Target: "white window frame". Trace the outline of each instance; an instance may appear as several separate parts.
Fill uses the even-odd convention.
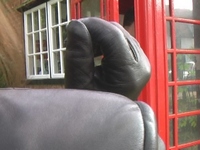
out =
[[[66,0],[67,9],[66,10],[66,15],[67,20],[63,21],[61,21],[61,2],[64,0],[51,0],[49,1],[44,3],[25,12],[24,13],[24,25],[25,45],[26,67],[26,73],[27,79],[49,79],[64,78],[64,53],[66,50],[64,43],[64,38],[61,32],[67,24],[70,19],[70,9],[69,0]],[[58,16],[58,20],[57,24],[53,25],[52,22],[52,5],[55,5],[53,4],[57,4]],[[40,15],[40,11],[41,9],[45,9],[46,15],[46,28],[41,28]],[[34,24],[33,13],[38,11],[39,30],[34,31]],[[43,41],[41,37],[41,34],[43,31],[46,32],[47,51],[42,51],[42,43]],[[36,48],[35,33],[39,33],[39,48],[41,50],[36,52]],[[32,29],[30,33],[28,30],[28,17],[27,17],[30,13],[32,16],[31,22],[32,24]],[[58,72],[58,63],[54,56],[55,56],[55,52],[59,54],[60,62],[59,64],[61,69]],[[58,36],[59,38],[59,47],[55,48],[53,44]],[[43,71],[44,69],[44,61],[46,62],[47,60],[48,68],[48,72]],[[29,42],[30,44],[29,39],[30,35],[32,35],[32,51],[28,48],[30,47]],[[57,26],[58,30],[58,34],[55,38],[53,31]],[[37,73],[39,72],[37,68],[39,63],[41,72]],[[44,53],[47,54],[47,59],[44,59]],[[39,57],[40,62],[38,63],[36,58]],[[57,66],[57,71],[56,69]]]

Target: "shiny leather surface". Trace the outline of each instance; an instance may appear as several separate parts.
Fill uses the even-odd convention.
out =
[[[148,82],[151,73],[151,69],[149,61],[140,46],[136,39],[131,36],[122,26],[117,23],[111,22],[106,21],[102,19],[93,17],[88,17],[90,18],[85,18],[71,21],[67,27],[67,35],[65,65],[65,87],[72,89],[85,89],[101,91],[106,91],[121,94],[126,96],[133,100],[137,100],[137,98],[145,84]],[[94,56],[104,55],[100,66],[94,68]]]
[[[150,107],[146,104],[142,102],[135,102],[121,95],[105,92],[99,92],[83,90],[49,89],[0,89],[0,149],[3,150],[164,150],[163,144],[159,149],[159,146],[156,123],[154,115]]]

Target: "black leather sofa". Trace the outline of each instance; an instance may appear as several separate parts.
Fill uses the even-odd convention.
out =
[[[146,104],[140,101],[136,102],[129,99],[121,95],[105,92],[82,90],[58,89],[46,90],[48,89],[0,89],[0,150],[163,150],[166,148],[157,133],[157,128],[154,114],[151,108]]]

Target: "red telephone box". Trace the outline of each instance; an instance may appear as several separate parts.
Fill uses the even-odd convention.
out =
[[[116,0],[71,0],[71,16],[73,19],[92,16],[100,17],[107,20],[117,21],[122,24],[123,16],[130,7],[134,7],[135,23],[135,36],[149,59],[152,67],[152,74],[150,80],[142,92],[139,99],[148,103],[153,109],[156,115],[158,124],[158,131],[166,145],[167,149],[174,150],[200,150],[200,43],[200,0]]]

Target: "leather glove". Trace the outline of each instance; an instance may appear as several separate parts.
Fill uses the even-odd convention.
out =
[[[93,17],[84,18],[77,20],[73,20],[68,24],[66,29],[67,31],[66,49],[65,62],[65,88],[94,90],[111,92],[121,94],[133,100],[136,100],[140,93],[142,89],[148,81],[150,77],[151,69],[150,64],[147,58],[136,39],[131,36],[120,24],[113,22],[109,22],[102,19]],[[94,66],[94,57],[99,55],[103,55],[100,66]]]

